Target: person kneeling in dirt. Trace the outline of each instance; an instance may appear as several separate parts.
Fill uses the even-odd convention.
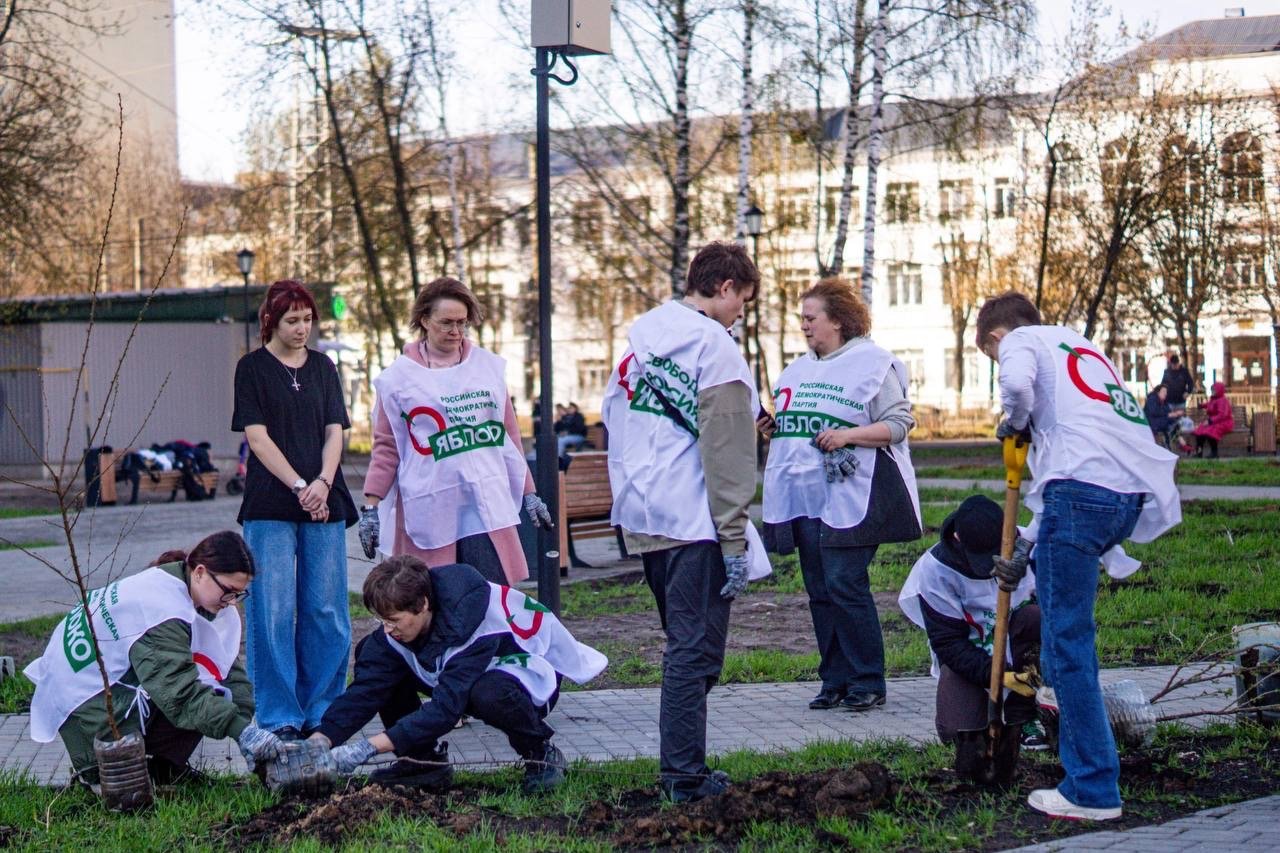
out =
[[[251,724],[255,708],[253,693],[240,656],[242,622],[235,603],[245,598],[256,567],[243,539],[233,531],[221,531],[202,539],[189,553],[179,550],[164,552],[149,568],[90,593],[90,611],[98,647],[95,654],[83,605],[75,608],[56,628],[42,657],[31,663],[23,672],[37,685],[31,704],[30,736],[40,743],[61,736],[78,780],[91,786],[99,782],[93,739],[110,737],[110,724],[102,677],[94,659],[99,657],[111,684],[111,708],[120,734],[143,733],[149,773],[158,784],[201,780],[203,775],[186,763],[203,738],[236,738],[248,763],[274,758],[285,745],[275,734]]]
[[[403,554],[384,561],[373,569],[363,585],[364,605],[378,616],[384,631],[374,631],[357,644],[354,680],[329,708],[312,738],[331,746],[336,769],[348,774],[377,754],[392,751],[401,759],[370,774],[371,782],[446,788],[453,778],[446,743],[438,741],[466,714],[502,731],[525,763],[524,789],[527,794],[551,790],[564,781],[566,758],[550,741],[555,732],[544,720],[557,701],[561,676],[585,684],[608,665],[604,654],[578,642],[546,607],[515,589],[485,581],[475,568],[461,563],[430,569],[418,558]],[[344,744],[377,713],[386,730],[371,738]],[[420,691],[431,697],[424,703]]]
[[[998,579],[993,574],[993,563],[1001,547],[1002,507],[985,496],[972,495],[944,520],[938,543],[925,552],[914,565],[899,595],[899,606],[912,622],[926,630],[932,658],[932,675],[938,680],[935,723],[941,742],[954,743],[957,731],[983,729],[987,724],[987,708]],[[1005,706],[1006,722],[1023,727],[1023,747],[1034,750],[1048,746],[1036,722],[1035,688],[1040,630],[1040,609],[1033,599],[1034,578],[1026,573],[1011,592],[1009,638],[1012,665],[1003,678],[1009,693]]]

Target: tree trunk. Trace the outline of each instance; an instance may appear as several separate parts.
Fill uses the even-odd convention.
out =
[[[879,0],[873,40],[872,109],[868,132],[866,206],[864,221],[864,250],[861,286],[862,299],[870,312],[873,302],[877,184],[879,163],[881,155],[884,89],[883,82],[886,46],[887,10],[890,0]]]
[[[1054,149],[1050,145],[1049,150],[1049,168],[1046,183],[1044,213],[1042,224],[1040,253],[1036,279],[1035,302],[1037,309],[1041,309],[1043,300],[1044,280],[1046,272],[1049,236],[1053,203],[1053,192],[1056,181],[1058,163]]]
[[[393,306],[382,274],[378,252],[373,236],[360,185],[346,140],[338,110],[327,42],[322,37],[319,41],[323,66],[323,79],[320,78],[321,69],[312,68],[311,72],[322,91],[332,131],[334,147],[339,158],[339,165],[351,197],[353,215],[356,223],[367,274],[386,327],[398,352],[404,343],[399,331],[401,320]]]
[[[689,201],[691,142],[691,125],[688,109],[688,82],[692,29],[685,0],[677,0],[673,9],[673,27],[676,46],[675,99],[676,105],[674,119],[676,159],[673,186],[673,203],[674,225],[671,262],[669,273],[673,295],[679,297],[684,293],[687,270],[690,235],[689,212]]]
[[[754,90],[752,60],[755,19],[757,13],[755,0],[744,0],[742,5],[743,27],[742,87],[738,147],[738,177],[736,207],[736,241],[745,247],[746,235],[746,212],[749,206],[752,153]]]
[[[392,111],[387,104],[386,77],[379,70],[372,40],[366,33],[362,32],[361,36],[365,49],[379,113],[393,179],[393,193],[399,229],[408,260],[412,292],[416,298],[421,286],[417,252],[417,234],[413,224],[410,182],[404,163],[400,138],[401,128],[399,116],[403,115],[403,109]],[[406,72],[401,93],[402,109],[412,74]]]
[[[854,58],[848,82],[848,102],[844,119],[843,136],[843,165],[839,208],[830,264],[822,271],[824,275],[839,275],[843,268],[843,256],[848,235],[854,172],[856,164],[856,132],[862,70],[865,54],[866,33],[865,16],[866,0],[857,0],[855,11],[854,40]]]
[[[1084,337],[1092,339],[1097,326],[1102,304],[1110,286],[1116,264],[1123,249],[1119,230],[1113,230],[1104,259],[1104,266],[1100,274],[1096,290],[1090,299],[1086,311],[1086,320],[1084,332]]]
[[[968,315],[957,308],[955,304],[957,300],[953,299],[952,315],[953,341],[953,368],[956,379],[955,389],[956,411],[960,412],[963,408],[963,393],[965,382],[965,352],[964,345],[965,333],[967,329]]]

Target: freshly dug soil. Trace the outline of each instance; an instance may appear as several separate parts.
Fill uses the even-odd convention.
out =
[[[975,810],[980,791],[944,769],[905,787],[880,764],[870,763],[806,773],[775,771],[738,783],[724,796],[685,806],[663,807],[654,788],[626,791],[615,800],[590,802],[575,819],[565,816],[514,817],[474,805],[481,791],[463,787],[442,795],[404,788],[350,787],[320,803],[289,798],[241,824],[219,828],[235,849],[277,844],[308,836],[331,846],[384,813],[424,819],[461,838],[483,821],[496,832],[499,845],[511,833],[544,833],[604,839],[623,849],[733,849],[754,821],[812,826],[821,817],[842,816],[858,822],[872,811],[915,814],[930,822]],[[1050,820],[1021,804],[1031,789],[1056,785],[1062,774],[1055,762],[1023,760],[1015,791],[1008,792],[1011,813],[997,820],[994,832],[971,850],[997,850],[1101,829],[1119,830],[1166,821],[1205,807],[1204,803],[1247,799],[1272,794],[1280,780],[1280,738],[1244,759],[1205,759],[1206,754],[1230,741],[1224,736],[1188,735],[1163,746],[1126,754],[1122,761],[1122,783],[1129,793],[1124,818],[1101,825]],[[834,848],[843,847],[843,839],[817,829],[818,839]]]

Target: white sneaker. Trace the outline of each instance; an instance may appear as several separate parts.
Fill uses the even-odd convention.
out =
[[[1079,806],[1069,801],[1056,789],[1037,789],[1028,796],[1028,804],[1033,808],[1053,818],[1063,819],[1099,821],[1119,818],[1122,813],[1122,807],[1094,808]]]

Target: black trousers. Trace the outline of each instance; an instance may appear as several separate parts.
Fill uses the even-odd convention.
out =
[[[167,761],[179,768],[184,767],[200,743],[204,735],[197,731],[179,728],[172,723],[153,703],[147,720],[144,738],[146,752],[149,757]]]
[[[1195,435],[1197,453],[1201,454],[1206,443],[1207,443],[1210,449],[1209,458],[1217,458],[1219,451],[1219,444],[1218,439],[1205,435]]]
[[[488,532],[464,537],[456,543],[456,562],[472,565],[487,581],[507,586],[508,582],[505,572]]]
[[[975,685],[944,665],[941,669],[937,687],[935,723],[939,738],[944,743],[953,743],[958,730],[976,730],[984,728],[988,721],[988,685]],[[1010,614],[1009,643],[1015,671],[1029,663],[1039,666],[1038,651],[1040,641],[1041,615],[1038,605],[1028,603]],[[1010,692],[1005,698],[1005,720],[1011,724],[1020,724],[1036,718],[1035,699]]]
[[[503,672],[492,670],[483,674],[472,687],[465,713],[503,732],[512,748],[524,759],[540,759],[547,743],[554,735],[554,731],[544,719],[554,707],[558,699],[558,689],[545,705],[537,706],[525,688],[515,677]],[[400,682],[378,716],[387,729],[404,717],[418,710],[422,704],[420,693],[422,684],[412,674]],[[437,743],[419,745],[401,754],[410,757],[422,757],[437,750]]]
[[[663,780],[678,787],[693,788],[699,784],[699,777],[707,773],[706,750],[707,695],[719,679],[724,660],[730,605],[719,593],[727,579],[719,543],[697,542],[642,555],[646,579],[655,598],[667,641],[663,658],[663,673],[660,703],[660,773]]]

